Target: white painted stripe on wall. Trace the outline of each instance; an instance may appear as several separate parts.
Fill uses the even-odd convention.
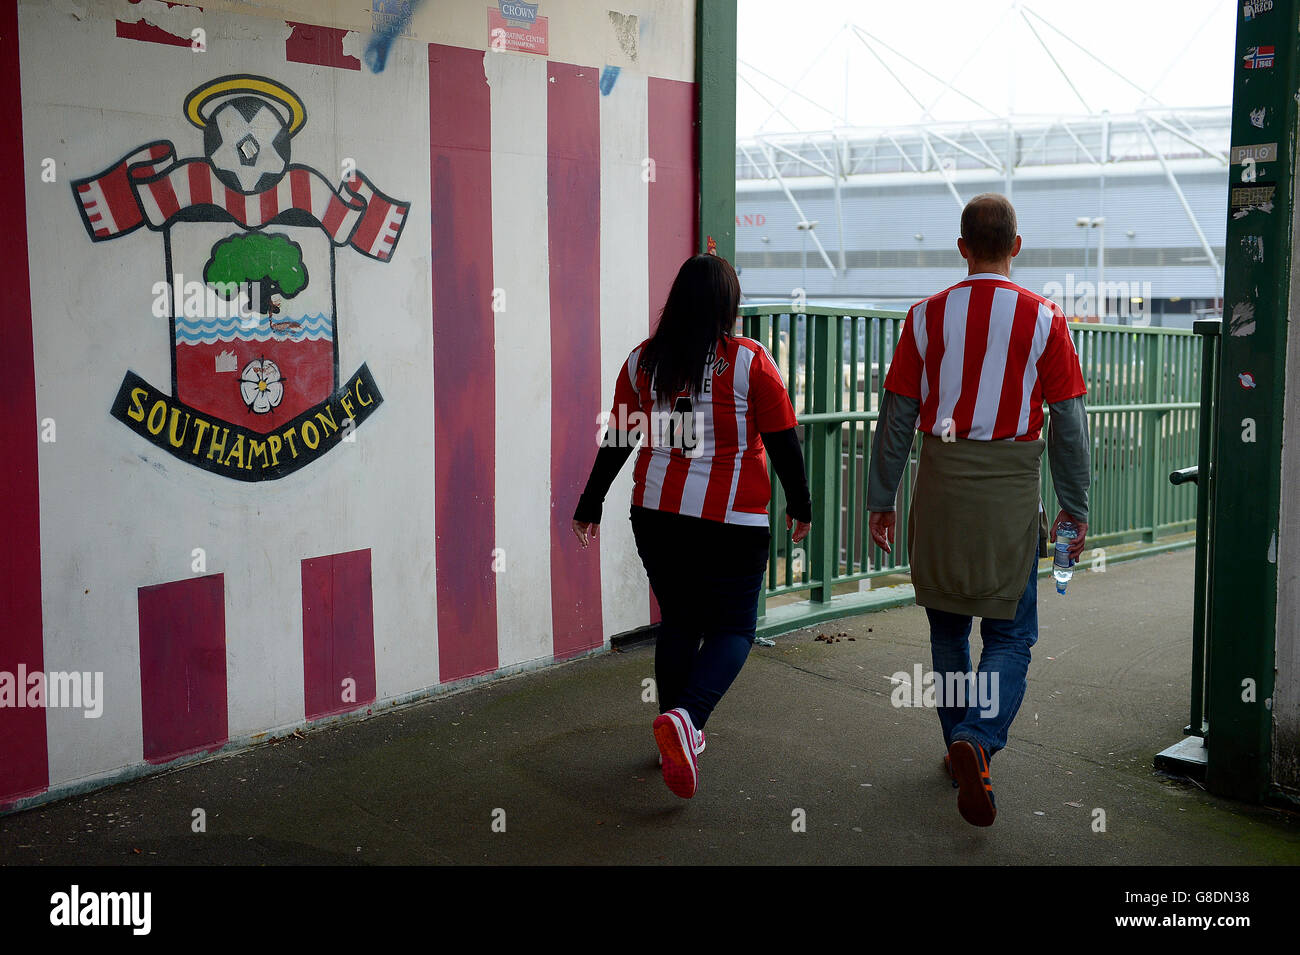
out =
[[[146,187],[135,190],[135,195],[139,198],[140,206],[147,221],[151,223],[160,223],[165,219],[160,206],[151,189]]]
[[[178,175],[170,180],[173,186],[173,190],[177,199],[178,208],[184,208],[189,205],[191,196],[190,180],[188,175]],[[284,182],[288,183],[288,178],[286,175]]]
[[[438,425],[434,417],[433,342],[431,315],[429,136],[429,122],[395,122],[391,108],[375,109],[375,104],[388,102],[384,90],[404,116],[429,116],[429,87],[427,46],[395,43],[384,73],[348,72],[355,83],[337,83],[338,115],[349,117],[339,133],[335,169],[341,171],[342,158],[351,158],[386,194],[411,205],[397,253],[383,263],[343,249],[337,250],[340,374],[348,374],[366,361],[383,392],[384,404],[356,433],[356,444],[346,446],[359,452],[367,492],[350,505],[359,529],[356,546],[371,548],[377,697],[382,700],[439,684],[435,545],[440,528],[435,523],[434,444]],[[392,467],[394,478],[386,493],[376,493],[373,475]],[[322,172],[331,172],[326,152],[315,163]]]
[[[487,52],[482,59],[491,94],[493,283],[505,293],[505,310],[495,313],[496,474],[495,479],[496,546],[504,551],[505,570],[497,575],[498,662],[503,667],[553,654],[550,567],[551,372],[550,367],[549,258],[538,237],[547,236],[547,63],[545,59]]]
[[[600,287],[601,411],[612,407],[615,381],[627,362],[631,351],[648,335],[649,296],[648,255],[648,184],[642,180],[642,162],[648,156],[647,81],[643,74],[624,70],[609,93],[600,97]],[[649,588],[635,545],[628,517],[637,452],[625,464],[606,497],[600,532],[602,614],[605,638],[649,623]]]

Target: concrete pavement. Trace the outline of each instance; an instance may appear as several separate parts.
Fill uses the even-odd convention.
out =
[[[709,723],[698,796],[685,802],[669,794],[659,776],[650,724],[657,707],[642,700],[644,680],[653,676],[653,648],[646,644],[503,680],[449,696],[0,818],[0,859],[9,864],[439,863],[1256,864],[1300,864],[1300,815],[1218,800],[1194,784],[1154,773],[1151,756],[1178,739],[1187,715],[1193,553],[1185,551],[1113,565],[1104,573],[1080,572],[1061,599],[1048,579],[1040,582],[1040,630],[1026,698],[1006,749],[991,766],[1000,815],[992,828],[979,831],[962,821],[941,765],[942,741],[933,711],[892,706],[890,675],[930,664],[924,610],[913,607],[885,611],[779,637],[775,648],[759,647]],[[206,833],[191,831],[196,807],[206,812]],[[1093,831],[1098,809],[1104,810],[1105,832]],[[814,639],[819,633],[846,635],[830,644]],[[800,809],[807,831],[794,830]]]

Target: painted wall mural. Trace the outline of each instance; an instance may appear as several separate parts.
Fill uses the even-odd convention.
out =
[[[336,190],[320,171],[291,161],[291,140],[308,119],[301,99],[288,88],[266,77],[243,74],[218,77],[192,91],[183,101],[185,119],[203,132],[204,158],[179,159],[171,141],[158,141],[141,146],[102,172],[71,184],[87,232],[94,242],[116,239],[144,227],[162,234],[166,281],[152,285],[154,315],[169,320],[171,394],[127,370],[110,413],[139,436],[183,461],[236,480],[255,481],[280,478],[307,465],[343,441],[382,403],[382,395],[366,364],[340,379],[335,286],[336,249],[345,245],[379,262],[391,260],[411,205],[384,195],[360,172],[349,168]]]
[[[217,6],[88,2],[81,18],[46,0],[0,1],[0,107],[12,135],[0,138],[0,171],[23,187],[0,237],[8,272],[0,288],[0,366],[18,412],[0,419],[15,465],[0,472],[16,533],[0,558],[8,599],[0,639],[0,673],[102,673],[102,713],[90,719],[77,706],[0,707],[0,813],[281,735],[289,729],[396,704],[588,652],[651,619],[649,592],[627,521],[611,521],[598,548],[575,551],[566,518],[589,468],[595,418],[629,349],[646,336],[681,260],[694,251],[697,192],[692,3],[632,4],[640,50],[626,50],[600,4],[545,2],[551,55],[491,48],[485,18],[497,3],[465,0],[378,4],[397,18],[371,35],[372,0],[339,8],[339,23],[315,24],[315,0]],[[629,499],[632,474],[626,468],[609,500]],[[200,28],[208,39],[200,52],[187,39]],[[385,70],[368,53],[382,41]]]

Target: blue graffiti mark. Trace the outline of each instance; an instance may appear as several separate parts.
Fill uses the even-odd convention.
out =
[[[602,95],[608,95],[612,90],[621,71],[621,67],[608,65],[603,68],[600,78],[599,88]]]
[[[406,33],[416,9],[424,0],[373,0],[372,9],[374,16],[375,28],[367,44],[363,59],[373,74],[381,72],[385,69],[391,47],[396,37]]]

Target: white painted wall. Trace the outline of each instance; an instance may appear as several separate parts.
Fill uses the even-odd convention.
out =
[[[300,724],[303,714],[301,558],[371,548],[378,701],[438,685],[434,549],[434,473],[427,42],[487,45],[486,4],[480,0],[431,0],[419,10],[416,41],[398,40],[381,75],[285,62],[286,18],[369,28],[369,17],[357,3],[269,2],[256,7],[224,0],[197,9],[117,0],[22,0],[19,10],[27,203],[38,417],[57,421],[57,443],[40,445],[40,490],[45,668],[104,672],[106,705],[98,721],[70,709],[47,709],[51,792],[141,765],[137,587],[190,577],[193,548],[205,549],[208,573],[224,573],[230,738]],[[108,414],[127,369],[169,391],[171,345],[166,320],[151,315],[152,284],[164,277],[161,235],[147,230],[93,244],[82,227],[69,183],[101,171],[144,143],[168,138],[182,158],[202,155],[202,136],[181,115],[182,97],[204,81],[228,73],[267,74],[295,91],[306,104],[308,123],[292,140],[292,156],[337,182],[348,158],[386,194],[413,204],[395,255],[387,264],[338,248],[336,275],[341,376],[368,362],[385,402],[346,444],[289,477],[248,485],[207,473],[152,447]],[[493,131],[536,146],[493,153],[493,187],[511,201],[494,216],[494,269],[509,272],[508,309],[497,318],[497,406],[516,413],[498,416],[497,532],[514,572],[499,577],[498,616],[502,668],[550,659],[549,499],[549,396],[549,297],[546,246],[546,62],[538,56],[494,54],[484,62],[493,95]],[[544,0],[540,12],[551,17],[552,59],[624,66],[612,95],[602,98],[602,402],[608,408],[618,364],[647,332],[646,185],[639,176],[646,149],[646,75],[693,78],[693,0],[641,0],[627,5],[642,21],[636,60],[613,44],[604,3]],[[648,623],[648,588],[624,519],[632,475],[628,466],[611,493],[601,549],[605,636]],[[180,35],[200,25],[206,30],[206,52],[119,39],[113,22],[145,17]],[[41,161],[50,156],[57,163],[57,183],[41,182]],[[361,32],[346,41],[353,51],[365,44]]]
[[[496,380],[496,545],[504,551],[507,572],[497,574],[498,653],[501,667],[548,655],[552,647],[550,502],[551,488],[550,274],[548,256],[547,61],[534,57],[508,57],[485,52],[483,61],[492,103],[491,137],[494,143],[512,142],[511,149],[494,149],[492,168],[494,285],[505,294],[505,310],[495,314]]]
[[[615,382],[632,349],[649,335],[649,272],[641,266],[645,261],[645,238],[648,233],[648,183],[642,180],[643,161],[649,154],[647,124],[647,81],[645,75],[622,75],[610,94],[601,98],[601,383],[601,409],[612,408]],[[607,496],[600,531],[602,610],[606,635],[625,631],[649,622],[649,592],[627,517],[632,493],[633,459],[623,468]],[[592,421],[593,436],[598,422]]]

